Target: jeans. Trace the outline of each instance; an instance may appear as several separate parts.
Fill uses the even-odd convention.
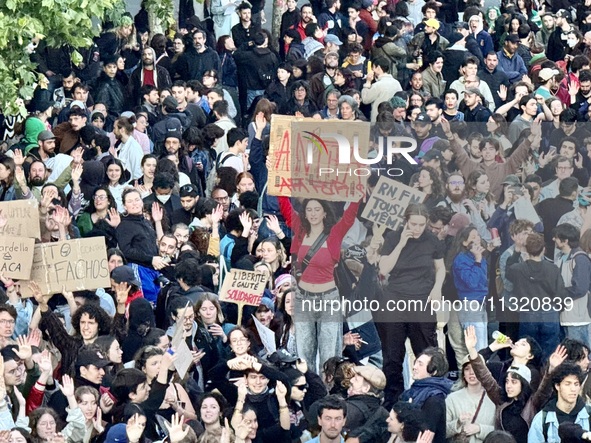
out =
[[[457,313],[459,322],[464,331],[469,326],[474,326],[477,339],[476,349],[479,350],[488,346],[488,330],[487,326],[488,320],[485,306],[481,308],[480,307],[476,308],[477,303],[479,306],[481,302],[472,301],[472,303],[468,302],[467,310],[458,311]]]
[[[343,317],[342,312],[331,311],[331,303],[340,301],[339,293],[337,288],[327,293],[317,295],[304,291],[297,287],[295,316],[296,326],[296,341],[298,356],[304,359],[313,371],[319,373],[318,368],[322,368],[323,364],[331,357],[340,357],[342,353],[343,325]]]
[[[436,323],[434,318],[433,322],[383,323],[376,324],[381,341],[384,345],[383,350],[383,354],[384,360],[383,369],[387,382],[384,392],[385,397],[384,401],[384,405],[388,410],[397,401],[400,394],[404,391],[403,364],[405,360],[406,351],[405,342],[408,337],[410,340],[411,346],[415,356],[419,356],[426,348],[433,346],[437,347]]]
[[[519,329],[519,337],[530,336],[534,338],[541,346],[543,354],[543,359],[546,360],[552,353],[558,345],[560,341],[560,331],[559,316],[553,312],[551,316],[538,312],[535,317],[531,317],[531,322],[529,318],[525,318],[520,322]],[[580,340],[577,336],[572,337]]]
[[[246,108],[247,109],[242,112],[248,112],[249,109],[256,97],[261,96],[265,93],[265,90],[247,90],[247,97]]]
[[[564,326],[565,333],[567,338],[575,339],[585,344],[586,346],[591,348],[591,325],[584,325],[582,326]]]

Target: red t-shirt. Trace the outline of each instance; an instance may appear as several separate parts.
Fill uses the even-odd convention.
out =
[[[144,77],[143,86],[148,85],[157,86],[155,85],[154,76],[154,70],[149,70],[145,69],[143,71]]]

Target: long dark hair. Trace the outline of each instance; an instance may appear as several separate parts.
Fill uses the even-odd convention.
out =
[[[309,222],[305,217],[306,209],[310,202],[315,201],[319,203],[322,207],[326,215],[324,222],[323,221],[324,227],[323,231],[325,234],[329,234],[332,228],[336,223],[336,219],[334,213],[330,204],[326,201],[318,199],[305,199],[302,205],[301,216],[301,224],[304,231],[306,235],[309,235],[311,231],[311,226]]]
[[[458,254],[464,252],[468,252],[470,246],[469,244],[467,248],[464,244],[467,240],[470,235],[476,228],[474,225],[470,224],[457,233],[448,254],[447,259],[447,265],[448,269],[451,269],[453,262]]]
[[[85,212],[92,214],[96,212],[96,209],[94,203],[94,197],[99,190],[106,191],[107,199],[109,203],[109,208],[117,208],[117,205],[113,196],[108,188],[108,185],[103,185],[96,188],[93,193],[92,197],[89,201],[88,205],[85,209]]]
[[[287,294],[291,294],[295,299],[295,292],[293,288],[288,288],[284,293],[279,303],[278,310],[282,314],[283,328],[281,335],[279,339],[279,346],[282,347],[286,346],[289,336],[290,330],[293,324],[293,320],[290,314],[286,312],[285,306]],[[293,303],[296,300],[292,300]]]
[[[121,185],[127,182],[126,178],[125,169],[121,161],[117,159],[113,158],[109,160],[108,160],[106,164],[105,165],[105,184],[109,185],[110,184],[110,180],[107,173],[109,166],[114,165],[118,166],[121,170],[121,174],[119,179],[117,183]]]

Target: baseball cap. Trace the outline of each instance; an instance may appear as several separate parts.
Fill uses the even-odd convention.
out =
[[[370,385],[379,390],[383,390],[386,385],[386,378],[384,372],[375,366],[370,364],[363,366],[357,366],[352,369],[358,375],[365,379]]]
[[[564,9],[560,9],[556,14],[556,17],[560,17],[570,19],[572,19],[572,15],[568,10]]]
[[[37,138],[38,141],[45,141],[49,140],[54,139],[56,138],[52,131],[48,130],[43,130],[45,131],[40,132]]]
[[[469,24],[467,22],[461,21],[460,22],[456,22],[455,27],[455,29],[459,30],[460,29],[470,30]]]
[[[98,368],[103,368],[111,364],[99,351],[86,349],[79,352],[76,361],[76,366],[80,367],[92,365]]]
[[[519,178],[518,179],[517,175],[511,174],[509,175],[507,175],[505,179],[502,183],[502,185],[506,185],[519,186],[521,185]]]
[[[181,187],[179,192],[179,196],[180,198],[187,197],[195,197],[198,195],[197,188],[192,184],[186,184]]]
[[[108,432],[104,443],[126,443],[127,439],[126,424],[124,423],[120,423],[111,427]]]
[[[425,112],[421,112],[416,118],[415,122],[418,123],[427,124],[431,124],[432,122],[430,117]]]
[[[422,158],[423,162],[434,160],[444,161],[443,160],[443,156],[441,152],[437,149],[431,149],[425,153]]]
[[[529,383],[531,383],[531,370],[525,365],[511,365],[507,371],[507,372],[511,372],[515,373],[519,375]]]
[[[507,36],[505,40],[506,41],[513,43],[519,43],[520,41],[520,39],[518,35],[514,34],[511,34]]]
[[[264,305],[269,311],[273,312],[275,311],[275,307],[273,302],[270,298],[266,297],[262,297],[260,303],[260,305]]]
[[[538,75],[540,79],[544,80],[542,81],[547,81],[561,72],[556,69],[546,68],[544,68],[540,70]]]
[[[344,43],[335,35],[333,34],[329,34],[324,38],[324,42],[334,44],[340,46]]]
[[[468,215],[459,213],[455,213],[452,217],[448,226],[447,234],[454,237],[463,229],[470,224],[470,219]]]
[[[173,97],[172,96],[168,96],[163,100],[162,104],[167,112],[176,112],[179,105],[178,101]]]
[[[127,266],[123,265],[115,268],[111,272],[111,278],[117,283],[121,283],[125,282],[131,285],[135,285],[137,287],[141,287],[141,283],[137,280],[135,275],[133,269]]]
[[[79,100],[75,100],[70,103],[70,109],[75,108],[73,107],[78,107],[84,109],[86,109],[86,104]]]
[[[425,25],[434,28],[435,30],[439,30],[440,26],[440,22],[436,19],[431,18],[426,21],[425,20]]]

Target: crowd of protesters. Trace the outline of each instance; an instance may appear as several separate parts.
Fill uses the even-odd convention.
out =
[[[25,118],[0,114],[0,201],[37,200],[42,243],[93,237],[104,239],[111,287],[46,295],[41,281],[26,283],[32,298],[22,297],[25,283],[0,275],[0,443],[204,442],[241,443],[335,442],[360,443],[526,443],[591,441],[591,295],[591,6],[588,0],[507,0],[317,0],[303,4],[287,0],[277,42],[265,27],[264,1],[233,3],[212,0],[198,18],[184,1],[176,28],[165,35],[151,31],[146,10],[106,24],[90,48],[50,47],[43,41],[30,44],[40,78]],[[377,160],[360,202],[336,203],[312,196],[306,199],[272,196],[266,190],[271,119],[274,114],[329,120],[365,121],[372,124],[368,150]],[[381,170],[397,171],[391,178],[424,192],[425,202],[404,207],[404,227],[391,232],[361,217]],[[220,286],[232,268],[267,274],[268,282],[259,307],[220,302]],[[303,312],[306,300],[330,304],[343,298],[431,306],[446,300],[461,308],[371,312],[363,310]],[[391,136],[413,137],[418,145],[411,158],[397,153],[390,159],[384,142]],[[271,351],[259,323],[274,333],[276,352]],[[0,232],[10,220],[0,210]]]

